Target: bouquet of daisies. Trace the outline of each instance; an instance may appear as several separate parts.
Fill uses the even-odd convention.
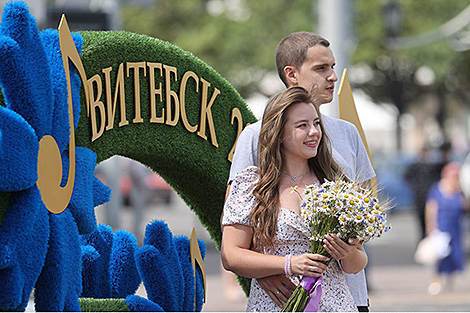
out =
[[[346,242],[349,239],[354,238],[366,241],[379,236],[391,229],[386,224],[386,215],[385,210],[379,203],[370,190],[362,188],[357,184],[341,180],[336,181],[326,181],[321,185],[306,186],[303,195],[303,203],[301,207],[301,215],[305,220],[310,230],[311,248],[311,253],[324,255],[332,258],[322,245],[326,234],[334,234]],[[282,312],[290,312],[317,311],[321,295],[321,287],[322,277],[317,278],[304,276],[295,290],[283,308]],[[298,192],[295,186],[291,192]]]

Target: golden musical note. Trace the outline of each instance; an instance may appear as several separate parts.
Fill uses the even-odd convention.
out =
[[[344,69],[338,93],[339,115],[340,119],[348,121],[354,124],[358,130],[360,135],[369,157],[369,159],[373,167],[371,155],[364,131],[363,130],[360,120],[358,116],[351,88],[349,79],[347,73],[347,69]],[[377,188],[376,177],[373,177],[370,181],[370,185],[374,196],[377,197]]]
[[[201,271],[203,279],[204,293],[204,304],[206,301],[206,277],[205,270],[202,257],[196,235],[195,228],[193,228],[190,239],[190,248],[191,260],[193,268],[195,283],[195,288],[196,286],[196,261]],[[195,311],[196,309],[196,293],[195,295]]]
[[[69,58],[77,69],[81,77],[82,81],[86,82],[86,76],[84,68],[72,38],[65,16],[63,15],[58,29],[59,33],[60,47],[62,55],[63,64],[67,81],[69,122],[70,126],[69,159],[70,164],[67,183],[65,187],[60,186],[62,178],[62,160],[56,140],[52,136],[48,135],[44,136],[39,142],[38,165],[38,179],[36,183],[40,191],[42,199],[48,210],[53,213],[58,214],[64,211],[70,201],[73,190],[75,177],[75,139],[73,115],[73,108],[71,87],[69,65]],[[84,83],[85,94],[88,95],[88,86]]]

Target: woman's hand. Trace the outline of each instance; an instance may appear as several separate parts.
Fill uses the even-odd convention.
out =
[[[345,242],[335,235],[334,234],[330,235],[325,235],[325,239],[323,241],[325,250],[336,260],[341,260],[346,258],[356,252],[358,246],[360,242],[357,240],[349,239],[349,244]]]
[[[301,255],[291,256],[291,268],[292,274],[297,275],[301,275],[313,277],[318,277],[322,275],[327,269],[327,264],[326,266],[323,262],[329,261],[328,257],[317,254],[303,254]]]
[[[354,239],[349,239],[348,244],[335,235],[325,235],[324,243],[324,247],[329,254],[335,259],[340,261],[342,269],[346,273],[357,273],[361,271],[367,265],[368,259],[367,255],[365,252],[361,241]]]
[[[290,279],[285,276],[285,274],[279,274],[277,275],[269,276],[257,279],[259,284],[265,291],[269,296],[278,306],[282,308],[284,303],[286,303],[288,299],[292,294],[296,287],[296,285],[291,282]]]

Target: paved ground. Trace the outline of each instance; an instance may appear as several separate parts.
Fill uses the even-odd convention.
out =
[[[427,312],[457,311],[459,312],[470,311],[470,271],[467,271],[457,278],[454,292],[440,294],[434,297],[427,293],[428,282],[432,275],[432,269],[417,264],[413,261],[414,243],[415,234],[414,217],[408,213],[390,215],[389,219],[394,227],[392,231],[374,242],[370,242],[367,248],[370,258],[370,262],[367,273],[370,290],[370,310],[376,312],[402,311]],[[213,274],[208,277],[208,300],[203,311],[244,311],[246,302],[245,300],[234,302],[224,298],[224,285],[220,275]]]
[[[413,253],[418,240],[415,217],[409,212],[400,211],[389,215],[389,219],[393,229],[382,237],[368,243],[366,248],[370,259],[367,273],[370,291],[370,310],[375,312],[392,311],[440,311],[470,311],[470,271],[465,272],[457,278],[454,292],[432,296],[427,293],[427,286],[432,274],[432,269],[416,264],[413,259]],[[189,236],[195,226],[198,237],[206,241],[208,249],[205,265],[207,276],[207,301],[203,308],[204,312],[221,311],[244,311],[246,306],[246,298],[235,300],[227,297],[227,289],[234,284],[227,283],[231,276],[224,273],[220,265],[220,254],[214,247],[206,231],[199,223],[195,216],[180,199],[175,197],[170,205],[154,204],[145,210],[143,222],[145,224],[154,219],[162,219],[166,221],[175,235],[183,234]],[[132,229],[134,212],[127,207],[122,213],[123,228]],[[468,252],[470,234],[467,222],[465,244]],[[141,225],[142,233],[145,225]]]

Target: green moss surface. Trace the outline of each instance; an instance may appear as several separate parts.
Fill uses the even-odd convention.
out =
[[[81,115],[76,134],[76,145],[87,147],[97,153],[99,162],[115,155],[120,155],[134,159],[149,167],[163,177],[196,214],[219,248],[221,239],[220,220],[230,165],[227,157],[235,141],[237,134],[237,124],[231,125],[232,109],[238,107],[243,118],[243,124],[256,122],[256,119],[236,90],[212,68],[193,55],[172,44],[155,38],[122,31],[115,32],[81,32],[84,42],[81,58],[88,78],[100,74],[103,85],[102,102],[106,101],[103,69],[112,67],[111,78],[111,92],[114,99],[116,73],[120,64],[130,62],[152,62],[177,68],[177,80],[172,73],[170,89],[179,95],[179,85],[184,72],[193,71],[198,77],[210,83],[208,90],[208,102],[216,87],[220,92],[211,108],[215,128],[218,147],[213,146],[208,124],[206,127],[207,141],[197,135],[198,131],[189,133],[180,119],[176,126],[171,126],[164,123],[150,123],[149,72],[145,77],[142,69],[139,74],[142,123],[131,123],[135,115],[134,102],[134,73],[125,71],[126,115],[129,125],[118,127],[120,117],[118,103],[115,114],[114,129],[105,130],[101,137],[92,142],[90,119],[87,115],[85,96],[82,87],[81,102]],[[195,81],[191,79],[187,83],[185,100],[186,114],[191,125],[199,125],[200,119],[202,86],[200,81],[197,93]],[[161,74],[156,70],[156,85],[162,84],[162,103],[157,96],[157,115],[161,117],[161,111],[166,105],[166,93],[165,71]]]
[[[128,312],[130,311],[124,299],[116,299],[112,298],[106,299],[81,298],[80,298],[79,301],[82,312]]]

